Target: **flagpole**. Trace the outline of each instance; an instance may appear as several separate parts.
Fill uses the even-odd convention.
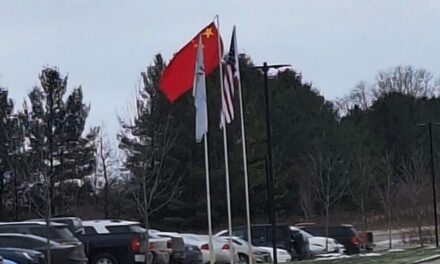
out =
[[[208,226],[209,242],[210,260],[210,264],[214,264],[215,262],[213,256],[214,256],[213,247],[213,242],[212,235],[213,237],[212,226],[211,208],[210,191],[210,186],[209,165],[209,161],[208,140],[208,134],[207,132],[204,136],[204,141],[205,163],[206,182],[207,204]]]
[[[215,257],[213,241],[212,222],[211,208],[210,189],[209,161],[208,137],[208,107],[206,95],[206,88],[205,91],[205,98],[206,110],[204,114],[206,125],[206,131],[204,135],[203,134],[204,140],[205,164],[206,182],[207,204],[208,226],[208,239],[210,258],[210,264],[215,264]],[[202,41],[200,35],[199,38],[198,47],[201,51],[201,55],[203,59],[203,46]],[[202,59],[203,76],[205,76],[204,67],[204,60]],[[205,79],[203,78],[204,85],[206,85]]]
[[[230,260],[230,264],[234,263],[234,258],[232,240],[232,218],[231,207],[230,188],[229,165],[228,153],[227,136],[227,132],[225,118],[222,112],[221,118],[223,134],[224,148],[225,169],[226,187],[227,204],[228,224],[228,232],[229,236],[228,243],[229,241]],[[220,69],[220,79],[221,93],[223,94],[224,90],[223,77],[222,52],[221,47],[222,49],[220,38],[220,34],[221,33],[217,34],[218,38],[219,53]],[[219,33],[220,31],[219,15],[216,16],[217,22],[217,29]]]
[[[234,40],[235,58],[237,66],[237,73],[239,77],[238,80],[239,99],[240,111],[241,128],[242,140],[243,164],[244,173],[245,189],[246,214],[247,227],[248,243],[248,248],[249,264],[252,264],[253,259],[252,256],[252,246],[251,227],[250,210],[249,187],[248,174],[247,157],[246,142],[246,138],[244,122],[243,99],[242,94],[241,79],[239,67],[239,60],[238,56],[237,43],[236,28],[234,25],[234,31],[233,35],[235,39]]]

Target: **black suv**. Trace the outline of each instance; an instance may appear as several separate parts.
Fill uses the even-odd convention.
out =
[[[44,254],[48,253],[47,252],[47,239],[42,237],[28,234],[10,233],[4,233],[0,235],[0,247],[7,247],[24,248],[38,251]],[[52,263],[55,264],[87,264],[88,262],[83,250],[76,245],[65,244],[61,244],[50,240],[50,248]]]
[[[301,233],[294,232],[290,229],[290,225],[284,224],[277,224],[276,229],[276,239],[277,247],[288,251],[292,257],[292,259],[304,259],[310,257],[310,253],[309,244],[308,238],[304,237]],[[252,245],[257,246],[272,247],[272,226],[269,224],[256,224],[251,226]],[[247,226],[240,226],[233,228],[233,236],[241,237],[248,242],[247,231]],[[221,235],[227,235],[227,231],[226,233]]]
[[[46,238],[47,236],[47,227],[45,222],[37,221],[28,221],[24,222],[0,222],[0,233],[14,233],[29,234]],[[63,244],[74,244],[81,245],[81,243],[70,231],[65,224],[50,222],[50,231],[49,236],[50,240]]]
[[[0,233],[2,236],[0,240],[3,244],[0,246],[5,247],[19,247],[20,243],[25,244],[24,240],[32,240],[33,243],[29,242],[32,247],[22,247],[28,249],[35,249],[34,246],[40,242],[35,239],[34,238],[48,238],[57,244],[61,249],[63,246],[66,251],[60,255],[61,258],[64,253],[64,257],[68,257],[70,262],[64,259],[64,263],[85,263],[87,260],[85,253],[84,245],[71,233],[65,224],[50,222],[49,225],[49,234],[45,222],[31,221],[25,222],[0,222]],[[31,235],[32,238],[22,236],[18,238],[16,237],[7,237],[6,234],[20,234]],[[6,243],[7,240],[14,241],[15,245]]]
[[[55,217],[50,219],[51,222],[61,223],[67,225],[67,227],[74,235],[83,234],[85,233],[84,230],[81,219],[77,217]],[[45,219],[33,219],[29,220],[26,221],[32,221],[45,222]]]
[[[329,226],[328,236],[337,240],[340,244],[344,245],[347,254],[355,254],[360,253],[361,246],[361,242],[359,234],[353,225],[349,225],[343,224],[345,225],[333,226]],[[296,226],[306,231],[315,236],[321,236],[326,237],[326,226],[310,225],[305,225],[297,224]]]

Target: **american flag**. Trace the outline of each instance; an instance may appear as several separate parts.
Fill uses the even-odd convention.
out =
[[[231,42],[230,48],[228,54],[226,54],[222,63],[223,75],[223,80],[222,103],[222,108],[221,113],[224,117],[221,122],[221,127],[225,126],[223,125],[224,120],[227,124],[231,123],[234,118],[234,108],[233,103],[235,86],[240,80],[238,57],[236,45],[235,27],[234,26]]]

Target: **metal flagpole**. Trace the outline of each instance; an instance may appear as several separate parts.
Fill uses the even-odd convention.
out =
[[[251,226],[250,213],[249,189],[248,176],[247,158],[246,143],[246,139],[244,122],[243,99],[242,94],[241,79],[239,67],[239,61],[238,57],[236,29],[234,25],[234,34],[233,32],[234,39],[235,61],[236,61],[238,78],[239,101],[240,107],[241,130],[242,138],[243,164],[244,173],[245,189],[246,213],[247,228],[248,242],[248,248],[249,264],[252,264],[253,259],[252,248]]]
[[[204,111],[204,119],[206,123],[206,129],[204,135],[203,134],[204,140],[205,164],[206,182],[207,205],[208,225],[208,238],[209,250],[210,264],[215,264],[215,258],[213,241],[212,222],[211,208],[210,189],[209,163],[208,135],[208,107],[206,95],[206,86],[205,88],[205,98],[204,98],[206,106],[206,111]],[[197,58],[196,67],[200,67],[199,62],[199,55],[203,56],[203,47],[201,38],[199,35],[198,48],[198,53]],[[203,68],[203,76],[205,76],[204,67],[204,60],[202,60]],[[205,83],[202,85],[207,85],[204,77],[203,80]],[[197,68],[195,74],[198,74],[198,70]],[[195,82],[194,86],[195,88],[196,84]],[[201,54],[199,53],[201,49]]]
[[[213,242],[212,235],[213,237],[212,226],[211,210],[210,191],[210,183],[209,178],[210,180],[209,171],[209,161],[208,142],[208,138],[207,140],[208,133],[205,133],[204,137],[205,161],[206,184],[207,202],[208,225],[209,242],[210,260],[210,264],[214,264],[215,262],[214,257],[213,246]]]
[[[230,264],[234,263],[234,258],[232,240],[232,221],[231,204],[230,193],[229,170],[228,150],[227,141],[227,132],[225,118],[222,111],[221,118],[223,134],[224,148],[225,167],[226,189],[227,203],[228,225],[229,242],[230,260]],[[217,21],[218,39],[219,52],[220,68],[220,79],[221,93],[223,94],[224,90],[223,79],[222,58],[222,54],[220,37],[220,33],[219,15],[216,16]]]

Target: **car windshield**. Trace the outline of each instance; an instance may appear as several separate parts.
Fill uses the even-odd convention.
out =
[[[309,239],[310,238],[314,236],[309,233],[303,230],[300,230],[300,231],[303,236],[304,237]]]

